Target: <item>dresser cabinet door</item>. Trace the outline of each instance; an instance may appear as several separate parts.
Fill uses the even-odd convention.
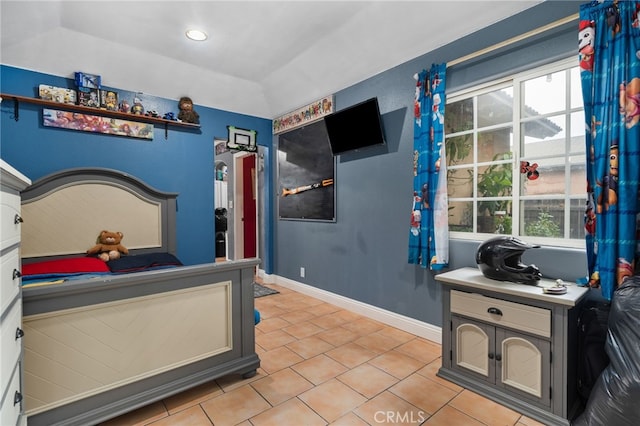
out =
[[[497,354],[500,360],[497,365],[499,377],[498,384],[517,394],[521,398],[546,406],[550,406],[550,381],[551,377],[550,342],[546,340],[499,328],[496,331]]]
[[[490,383],[495,383],[495,327],[454,315],[452,318],[452,367],[455,369],[461,369],[466,374],[470,374],[478,379],[484,380]]]

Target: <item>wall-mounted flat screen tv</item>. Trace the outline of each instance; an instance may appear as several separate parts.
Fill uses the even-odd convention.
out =
[[[377,98],[372,98],[324,117],[327,132],[332,153],[336,156],[346,152],[377,145],[384,145],[385,141],[383,128]]]

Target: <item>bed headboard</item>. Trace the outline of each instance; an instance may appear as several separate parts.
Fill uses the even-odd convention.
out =
[[[122,244],[132,252],[167,252],[176,254],[176,226],[177,193],[161,192],[129,174],[115,170],[100,168],[75,168],[65,170],[43,177],[22,192],[22,232],[21,255],[24,260],[44,257],[51,258],[82,254],[95,244],[96,239],[101,230],[121,231],[124,235]]]

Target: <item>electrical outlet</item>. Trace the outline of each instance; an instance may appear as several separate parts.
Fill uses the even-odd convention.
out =
[[[300,267],[300,277],[304,278],[305,276],[305,269],[304,267]]]

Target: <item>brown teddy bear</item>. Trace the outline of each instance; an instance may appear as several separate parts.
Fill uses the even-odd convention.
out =
[[[179,110],[178,119],[184,122],[188,123],[199,124],[199,114],[194,110],[193,101],[188,97],[181,97],[178,104]]]
[[[121,241],[124,236],[122,232],[111,232],[103,229],[97,238],[96,245],[86,251],[87,254],[98,254],[98,258],[106,262],[110,260],[120,259],[120,253],[128,254],[128,249],[121,244]]]

